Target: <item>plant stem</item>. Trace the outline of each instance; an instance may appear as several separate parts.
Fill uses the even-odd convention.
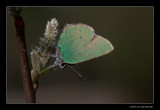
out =
[[[55,67],[55,65],[52,65],[50,66],[44,70],[40,72],[40,76],[41,76],[54,69]]]
[[[27,53],[26,45],[25,41],[24,26],[24,22],[22,17],[20,16],[14,16],[15,24],[16,32],[17,36],[17,40],[18,46],[20,57],[21,63],[22,77],[24,90],[26,98],[26,103],[36,103],[36,97],[33,89],[33,85],[32,83],[30,70],[28,62]]]

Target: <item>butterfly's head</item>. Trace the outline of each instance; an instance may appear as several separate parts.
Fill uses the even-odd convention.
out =
[[[62,61],[59,57],[56,57],[56,59],[54,63],[55,66],[57,66],[62,69],[65,68],[66,68],[67,64]]]

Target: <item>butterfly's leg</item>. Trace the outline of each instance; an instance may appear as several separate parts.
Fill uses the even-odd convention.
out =
[[[58,66],[62,69],[66,67],[68,65],[66,64],[61,64]]]

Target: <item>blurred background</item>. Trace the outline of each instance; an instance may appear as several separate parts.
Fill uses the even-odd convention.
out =
[[[59,33],[61,33],[61,27],[67,23],[82,23],[87,24],[95,29],[95,33],[104,37],[112,43],[114,47],[114,51],[104,56],[71,66],[74,68],[84,76],[88,79],[84,80],[77,75],[72,69],[68,67],[65,69],[59,69],[48,73],[39,79],[39,87],[37,93],[37,103],[107,103],[107,104],[114,103],[152,103],[153,101],[153,54],[153,7],[25,7],[25,8],[22,14],[25,24],[25,32],[27,49],[28,53],[28,57],[30,58],[29,54],[31,50],[30,46],[31,44],[38,45],[39,37],[43,36],[45,31],[46,23],[55,17],[58,21],[59,25]],[[25,98],[23,88],[20,64],[19,52],[18,51],[15,27],[13,18],[6,12],[7,16],[7,74],[6,72],[7,80],[7,103],[25,103]],[[30,68],[32,68],[31,63],[30,64]]]

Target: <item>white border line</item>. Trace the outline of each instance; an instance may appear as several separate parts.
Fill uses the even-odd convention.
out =
[[[7,72],[8,74],[7,69],[7,30],[8,32],[7,27],[7,6],[6,9],[6,104],[7,102],[7,98],[8,100],[7,95]]]
[[[154,6],[153,9],[153,77],[152,75],[153,79],[153,105],[155,103],[154,100],[154,22],[155,24],[154,19]]]
[[[67,8],[74,7],[78,7],[76,8],[83,7],[89,7],[87,8],[94,7],[152,7],[153,9],[153,103],[105,103],[108,104],[154,104],[154,6],[6,6],[6,104],[7,102],[7,8],[10,7],[36,7],[34,8],[41,7],[69,7]],[[38,104],[55,104],[53,103],[35,103]],[[11,104],[20,104],[18,103],[8,103]],[[25,103],[19,103],[22,104],[27,104]],[[95,104],[97,103],[92,103]]]

